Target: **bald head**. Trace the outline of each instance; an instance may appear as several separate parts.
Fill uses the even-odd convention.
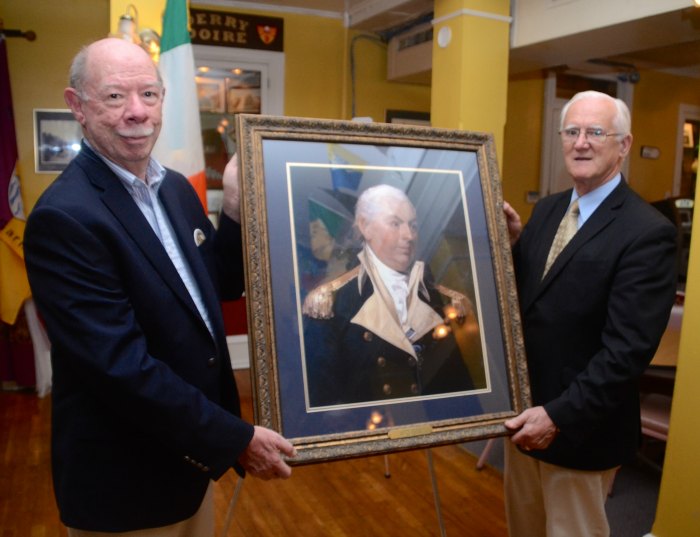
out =
[[[126,40],[110,37],[93,42],[83,47],[74,58],[69,72],[69,86],[82,93],[88,78],[93,69],[94,64],[102,64],[113,65],[113,61],[123,60],[141,62],[148,66],[152,66],[155,75],[162,85],[162,79],[155,64],[143,48]]]

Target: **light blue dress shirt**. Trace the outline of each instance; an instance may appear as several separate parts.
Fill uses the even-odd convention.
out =
[[[119,166],[94,150],[86,140],[87,145],[93,150],[118,177],[141,211],[160,240],[188,291],[211,334],[213,335],[213,330],[210,318],[201,296],[200,291],[189,266],[175,237],[171,223],[158,197],[158,191],[163,182],[166,172],[165,168],[152,157],[149,161],[146,176],[146,183],[127,170]]]
[[[592,191],[582,196],[578,195],[575,189],[572,192],[570,204],[579,199],[579,206],[578,229],[580,229],[586,221],[607,197],[619,184],[621,180],[621,174],[619,173],[614,177],[605,183]]]

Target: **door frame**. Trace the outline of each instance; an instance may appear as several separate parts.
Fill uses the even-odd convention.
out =
[[[207,65],[220,68],[241,67],[247,69],[260,71],[262,75],[261,84],[261,113],[268,115],[284,115],[285,53],[278,52],[206,45],[193,45],[193,53],[196,67]]]
[[[674,170],[674,175],[672,191],[672,197],[680,196],[682,163],[683,159],[683,134],[684,124],[686,120],[700,121],[700,106],[683,103],[679,103],[679,108],[677,128],[676,147],[676,154]]]

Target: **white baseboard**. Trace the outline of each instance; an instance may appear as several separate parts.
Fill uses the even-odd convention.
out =
[[[250,363],[248,347],[248,339],[247,335],[230,335],[226,337],[231,363],[232,369],[246,369],[250,367]]]

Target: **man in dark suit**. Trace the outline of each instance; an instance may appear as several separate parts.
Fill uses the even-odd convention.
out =
[[[53,381],[52,424],[54,488],[62,520],[69,528],[69,535],[146,530],[138,535],[213,535],[212,483],[231,468],[263,478],[288,477],[291,471],[279,454],[294,455],[293,446],[275,432],[241,421],[237,390],[231,370],[219,300],[239,296],[243,289],[242,254],[238,201],[237,170],[232,163],[225,181],[225,209],[218,232],[214,231],[193,189],[184,176],[164,168],[149,156],[161,128],[161,111],[164,89],[155,65],[141,47],[118,39],[103,39],[83,49],[74,60],[64,97],[84,132],[81,152],[39,199],[27,222],[24,247],[31,288],[52,344]]]
[[[640,438],[639,377],[651,361],[667,323],[676,288],[675,268],[676,231],[669,221],[631,190],[619,172],[632,144],[629,111],[623,102],[598,92],[583,92],[573,97],[563,109],[560,130],[566,166],[575,188],[545,198],[536,205],[529,221],[520,235],[520,219],[508,204],[504,208],[509,225],[534,407],[505,423],[515,433],[506,445],[505,493],[507,518],[511,537],[547,536],[585,537],[610,535],[603,504],[617,467],[634,457]],[[562,220],[568,218],[569,205],[574,206],[575,234],[558,255],[550,250]]]
[[[415,208],[404,192],[390,185],[378,185],[364,191],[357,201],[355,225],[363,240],[363,249],[358,255],[360,265],[311,291],[304,301],[305,361],[310,406],[373,402],[422,396],[441,395],[486,387],[478,325],[469,298],[464,294],[437,284],[432,280],[424,263],[415,259],[416,242],[418,238]]]

